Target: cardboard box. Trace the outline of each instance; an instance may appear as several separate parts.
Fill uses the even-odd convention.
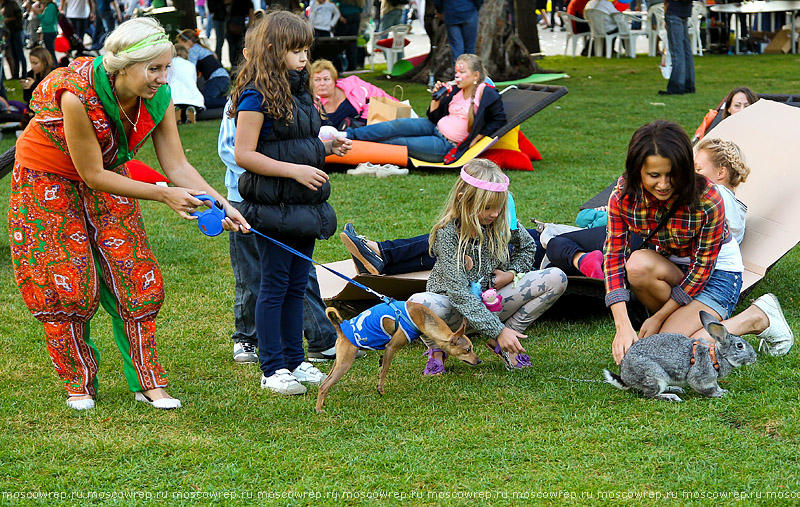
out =
[[[764,54],[772,54],[791,53],[791,31],[788,29],[782,29],[775,34],[770,42],[764,50]]]

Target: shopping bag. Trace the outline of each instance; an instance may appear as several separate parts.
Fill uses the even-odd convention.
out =
[[[388,97],[372,97],[369,101],[368,117],[367,124],[370,125],[376,123],[402,118],[411,118],[412,109],[410,105],[399,102],[392,98]]]

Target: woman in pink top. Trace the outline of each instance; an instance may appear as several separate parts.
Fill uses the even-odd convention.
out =
[[[351,139],[407,146],[410,157],[430,162],[454,161],[484,136],[491,135],[506,123],[506,118],[501,97],[492,84],[486,84],[486,73],[480,60],[475,54],[463,54],[456,60],[455,73],[456,87],[439,100],[432,100],[426,118],[399,119],[346,130],[347,137]],[[437,81],[434,93],[445,84]]]

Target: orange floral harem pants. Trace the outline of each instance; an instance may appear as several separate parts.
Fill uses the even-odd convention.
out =
[[[160,268],[149,246],[137,200],[93,190],[83,182],[70,180],[58,175],[34,170],[16,164],[13,172],[9,213],[9,234],[16,281],[26,304],[34,316],[44,323],[48,349],[55,368],[70,395],[95,395],[97,386],[98,353],[88,336],[88,322],[97,309],[99,300],[98,270],[116,299],[117,310],[125,324],[129,355],[140,387],[145,390],[167,386],[166,375],[158,360],[155,339],[155,318],[163,302],[164,292]]]

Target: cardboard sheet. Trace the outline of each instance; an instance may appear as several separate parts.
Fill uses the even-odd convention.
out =
[[[800,242],[800,160],[796,148],[800,109],[768,100],[761,100],[739,113],[724,120],[708,134],[708,138],[723,138],[737,143],[742,149],[751,171],[748,180],[737,189],[736,197],[748,206],[746,233],[741,246],[745,267],[743,279],[742,295],[763,277],[770,268]],[[414,293],[424,290],[429,271],[391,276],[358,275],[356,280],[400,301]],[[375,298],[371,295],[317,266],[323,300],[351,301]],[[568,292],[574,291],[589,296],[596,287],[597,297],[603,297],[603,281],[570,277]],[[332,268],[352,277],[356,274],[351,259],[329,264]]]
[[[800,122],[800,109],[787,105],[768,100],[760,100],[741,112],[727,118],[707,134],[707,138],[722,138],[737,143],[743,151],[751,172],[746,182],[740,185],[736,193],[737,198],[748,207],[745,236],[741,246],[745,267],[742,292],[762,279],[768,270],[800,241],[800,199],[797,192],[800,187],[800,160],[797,153],[797,135]]]

